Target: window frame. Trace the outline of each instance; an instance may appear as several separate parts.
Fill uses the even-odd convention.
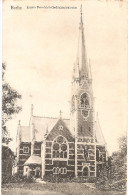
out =
[[[86,165],[85,165],[82,170],[82,176],[84,177],[90,177],[90,167]],[[86,176],[84,174],[84,169],[87,168],[88,170],[88,175]]]
[[[69,158],[69,147],[67,139],[63,136],[61,135],[58,136],[53,140],[52,145],[52,151],[51,149],[52,153],[52,159],[55,160],[60,160],[67,161]],[[62,149],[60,152],[60,145],[59,146],[59,150],[55,150],[54,151],[53,146],[55,142],[56,141],[56,143],[60,144],[55,140],[59,139],[57,138],[59,137],[63,137],[64,141],[66,141],[66,143],[64,143],[68,146],[67,147],[66,151],[63,151]],[[63,152],[63,157],[65,153],[66,152],[67,153],[67,157],[65,158],[64,156],[63,158],[59,157],[55,157],[53,156],[53,152],[55,152],[59,151],[59,156],[61,152]],[[64,142],[61,144],[62,145]]]
[[[67,174],[67,168],[65,167],[59,167],[61,168],[57,167],[53,167],[53,174],[57,174],[57,175],[59,174],[64,175],[62,174]]]
[[[87,93],[89,92],[85,92],[81,93],[79,100],[79,107],[84,110],[87,109],[89,111],[91,107],[91,99],[89,94]],[[81,99],[84,94],[87,94],[88,100],[88,102],[89,104],[85,106],[81,106]]]
[[[25,146],[23,148],[23,153],[28,154],[29,152],[29,147]],[[28,149],[28,152],[24,151],[27,149]]]

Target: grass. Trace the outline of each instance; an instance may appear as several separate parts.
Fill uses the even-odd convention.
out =
[[[50,182],[45,184],[37,183],[23,183],[17,184],[19,183],[6,184],[2,186],[2,195],[126,195],[126,192],[113,191],[109,191],[94,189],[89,187],[82,183],[50,183]]]

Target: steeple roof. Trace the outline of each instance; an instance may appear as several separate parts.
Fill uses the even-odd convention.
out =
[[[89,76],[88,66],[86,52],[85,42],[84,29],[83,20],[82,5],[81,6],[81,15],[80,19],[79,34],[78,44],[77,57],[76,64],[79,65],[80,77],[84,76],[87,77]],[[77,71],[79,70],[74,70]]]

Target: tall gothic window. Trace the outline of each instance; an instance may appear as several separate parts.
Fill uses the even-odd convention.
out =
[[[84,107],[83,108],[87,106],[89,106],[89,98],[87,93],[83,93],[80,98],[80,107]]]
[[[62,136],[60,136],[56,138],[53,143],[53,158],[67,158],[67,143],[66,139]]]

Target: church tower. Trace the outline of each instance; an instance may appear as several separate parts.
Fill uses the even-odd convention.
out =
[[[76,61],[74,65],[72,81],[71,103],[71,129],[75,131],[75,134],[77,138],[82,138],[80,139],[87,137],[93,138],[94,133],[93,132],[93,99],[92,84],[91,73],[89,65],[86,54],[85,40],[84,33],[84,28],[82,14],[82,9],[81,12],[81,16],[80,20],[79,33],[78,48]]]
[[[82,173],[83,169],[87,164],[87,169],[90,169],[90,164],[88,156],[88,151],[90,150],[91,152],[91,145],[93,145],[92,149],[94,154],[93,159],[95,164],[95,146],[94,119],[94,113],[93,100],[94,100],[92,88],[92,81],[91,74],[90,63],[87,59],[86,48],[85,44],[84,27],[82,13],[82,5],[81,7],[81,13],[79,29],[79,36],[78,45],[77,56],[76,61],[74,65],[72,79],[71,103],[70,118],[70,126],[72,131],[74,131],[75,137],[75,176],[82,176],[83,172]],[[95,168],[91,176],[95,176],[95,170],[96,172]],[[80,167],[81,164],[81,169]]]

